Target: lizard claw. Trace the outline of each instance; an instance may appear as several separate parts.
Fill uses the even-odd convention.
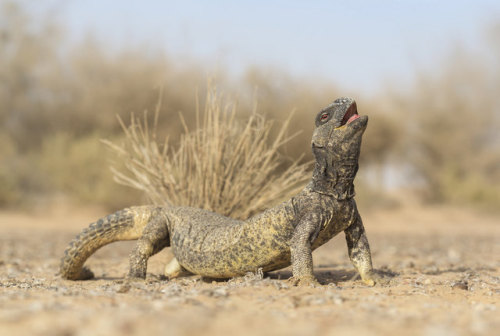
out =
[[[371,286],[371,287],[377,285],[375,284],[382,285],[386,285],[389,283],[389,279],[383,277],[373,272],[370,272],[370,273],[363,276],[362,275],[362,280],[366,285]]]
[[[375,285],[377,282],[372,278],[366,278],[362,280],[365,284],[371,287],[375,286]]]
[[[132,288],[136,286],[136,284],[143,283],[144,283],[146,279],[141,277],[133,276],[130,275],[130,274],[126,276],[124,280],[119,282],[120,286],[118,288],[116,292],[119,293],[125,293],[129,292]]]

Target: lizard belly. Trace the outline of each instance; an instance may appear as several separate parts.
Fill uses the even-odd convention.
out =
[[[208,277],[225,278],[242,275],[248,272],[254,272],[261,267],[265,271],[275,269],[276,265],[289,264],[290,258],[289,239],[294,229],[289,225],[286,211],[278,211],[274,209],[244,222],[236,220],[206,211],[198,211],[195,216],[181,216],[177,218],[178,224],[173,226],[171,240],[173,252],[180,264],[190,272]]]

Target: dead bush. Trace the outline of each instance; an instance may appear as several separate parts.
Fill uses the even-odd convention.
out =
[[[150,127],[147,117],[143,119],[133,116],[128,127],[123,125],[127,140],[121,144],[108,143],[121,157],[125,164],[126,170],[113,169],[115,180],[119,183],[141,190],[154,204],[191,206],[206,209],[236,218],[246,218],[285,199],[298,192],[311,175],[307,171],[309,164],[299,164],[299,160],[289,161],[280,154],[280,148],[295,136],[287,134],[290,118],[278,126],[279,131],[274,139],[270,140],[270,134],[273,123],[254,112],[244,121],[237,119],[236,105],[228,101],[211,86],[206,97],[203,113],[197,107],[196,120],[196,129],[190,130],[181,115],[184,131],[178,145],[174,149],[170,146],[168,138],[162,143],[158,140],[156,126],[160,115],[156,112],[154,125]]]

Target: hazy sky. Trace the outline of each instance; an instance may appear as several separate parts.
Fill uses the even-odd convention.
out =
[[[237,73],[249,65],[258,64],[280,69],[301,76],[321,76],[343,87],[374,91],[388,81],[403,85],[409,82],[417,67],[432,67],[459,43],[474,49],[484,44],[482,38],[487,25],[500,21],[500,0],[441,1],[437,0],[361,1],[272,1],[228,1],[220,0],[202,1],[184,0],[180,1],[126,0],[119,1],[101,0],[74,0],[66,2],[57,2],[59,16],[69,29],[69,36],[80,38],[90,31],[101,40],[116,46],[145,43],[166,50],[170,55],[184,59],[194,59],[209,65]]]

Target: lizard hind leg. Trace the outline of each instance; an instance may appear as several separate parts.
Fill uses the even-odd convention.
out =
[[[153,255],[161,251],[165,247],[170,246],[168,224],[168,218],[160,212],[158,212],[150,218],[150,219],[130,256],[130,265],[128,278],[136,278],[143,279],[146,277],[147,263],[149,258]]]

